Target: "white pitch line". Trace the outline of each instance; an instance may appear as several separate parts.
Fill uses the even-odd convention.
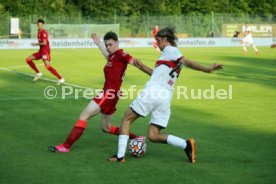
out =
[[[7,68],[0,68],[0,70],[1,70],[17,73],[23,75],[35,77],[35,75],[23,72],[21,72]],[[88,89],[92,89],[88,87],[87,87],[74,84],[65,82],[65,83],[62,84],[65,85],[66,85],[79,88]],[[48,81],[52,82],[57,83],[57,80],[53,80],[48,78],[43,77],[39,78],[46,81]]]
[[[20,65],[22,66],[18,66],[4,67],[7,69],[20,68],[26,68],[30,66],[27,65]],[[42,66],[45,64],[38,64],[35,66]]]

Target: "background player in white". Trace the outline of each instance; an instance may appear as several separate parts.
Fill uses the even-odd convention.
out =
[[[175,35],[175,31],[173,27],[168,27],[161,30],[156,34],[156,38],[158,45],[162,52],[161,56],[156,63],[156,65],[149,82],[146,85],[143,92],[136,98],[127,110],[122,120],[118,144],[118,153],[108,159],[112,162],[125,162],[125,153],[129,136],[129,132],[131,123],[141,116],[144,117],[151,113],[150,125],[149,123],[148,136],[151,142],[168,144],[179,147],[184,150],[189,159],[190,162],[195,163],[195,144],[193,139],[185,140],[174,135],[162,134],[159,132],[167,126],[170,116],[170,104],[173,93],[173,86],[180,72],[182,65],[192,69],[209,73],[213,72],[224,67],[220,64],[213,64],[208,68],[189,60],[184,57],[176,47],[176,42],[177,38]]]
[[[254,43],[253,38],[252,40],[252,35],[250,27],[246,26],[245,25],[245,30],[244,32],[245,36],[241,41],[241,43],[243,47],[243,50],[246,54],[247,52],[246,44],[249,43],[250,45],[254,50],[257,55],[259,54],[259,52]]]

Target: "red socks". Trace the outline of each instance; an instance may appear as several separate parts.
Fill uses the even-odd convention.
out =
[[[110,134],[119,135],[120,133],[120,128],[116,126],[111,126],[109,134],[110,132]],[[130,139],[135,139],[133,138],[138,137],[134,134],[130,133],[129,136]]]
[[[45,67],[54,75],[59,79],[63,79],[62,78],[54,68],[48,65],[48,66]]]
[[[80,138],[84,131],[87,125],[87,122],[83,120],[78,120],[76,124],[72,130],[71,131],[68,137],[64,143],[64,147],[69,148]]]
[[[110,134],[119,135],[120,131],[120,128],[115,126],[111,126],[109,134],[110,132]]]
[[[37,73],[39,73],[39,71],[34,63],[31,59],[27,58],[26,57],[26,61],[29,66]],[[45,67],[54,75],[59,79],[63,79],[62,78],[59,74],[54,68],[49,65]]]
[[[27,58],[26,57],[26,61],[29,66],[37,73],[39,73],[39,71],[34,63],[31,59]]]
[[[80,138],[86,128],[87,124],[87,122],[83,120],[78,120],[77,122],[71,131],[68,137],[64,143],[63,144],[64,147],[69,148]],[[110,129],[110,134],[112,134],[119,135],[120,131],[120,128],[115,126],[112,126]],[[134,134],[130,133],[129,136],[130,139],[135,139],[133,138],[138,137]]]

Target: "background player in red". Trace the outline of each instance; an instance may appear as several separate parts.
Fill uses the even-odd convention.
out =
[[[32,43],[32,46],[40,46],[40,47],[39,51],[26,58],[26,61],[29,66],[36,72],[36,77],[35,75],[34,81],[38,80],[42,75],[41,71],[40,73],[33,61],[34,60],[38,60],[42,59],[44,63],[47,70],[48,70],[54,75],[58,78],[58,84],[62,83],[66,82],[65,81],[61,76],[50,64],[51,59],[50,52],[50,46],[48,38],[48,34],[44,28],[43,29],[44,22],[45,24],[44,20],[40,19],[39,18],[37,22],[38,32],[38,43]]]
[[[128,64],[132,64],[147,74],[151,75],[152,70],[139,61],[140,60],[135,59],[127,53],[121,49],[119,49],[119,44],[117,35],[113,32],[107,32],[104,37],[104,44],[102,44],[96,34],[92,34],[92,38],[95,43],[99,48],[107,60],[107,62],[104,68],[105,79],[105,83],[103,88],[103,92],[93,99],[90,102],[81,114],[74,127],[71,131],[68,137],[64,143],[57,146],[52,146],[48,148],[52,152],[69,152],[72,145],[76,141],[80,138],[86,128],[88,120],[100,112],[102,113],[102,127],[103,132],[112,134],[119,135],[120,131],[119,127],[115,126],[112,126],[112,115],[116,110],[116,105],[119,99],[118,94],[120,94],[120,88],[123,80],[124,74]],[[129,133],[130,138],[134,138],[137,136],[131,133]]]
[[[155,38],[156,35],[159,30],[158,25],[155,25],[155,26],[152,32],[151,33],[153,36],[154,37],[153,46],[158,52],[161,52],[158,46],[157,42]]]

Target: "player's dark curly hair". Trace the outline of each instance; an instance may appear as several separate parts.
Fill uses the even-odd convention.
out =
[[[166,37],[169,43],[173,46],[177,46],[176,42],[178,38],[176,37],[175,32],[176,34],[175,27],[171,26],[164,28],[159,31],[158,32],[156,35],[156,37],[160,37],[164,38]]]
[[[118,41],[118,37],[117,34],[111,31],[110,31],[105,34],[103,40],[104,38],[104,41],[110,40],[111,39],[115,41]]]
[[[42,19],[38,19],[37,24],[40,23],[44,24],[46,22]]]

